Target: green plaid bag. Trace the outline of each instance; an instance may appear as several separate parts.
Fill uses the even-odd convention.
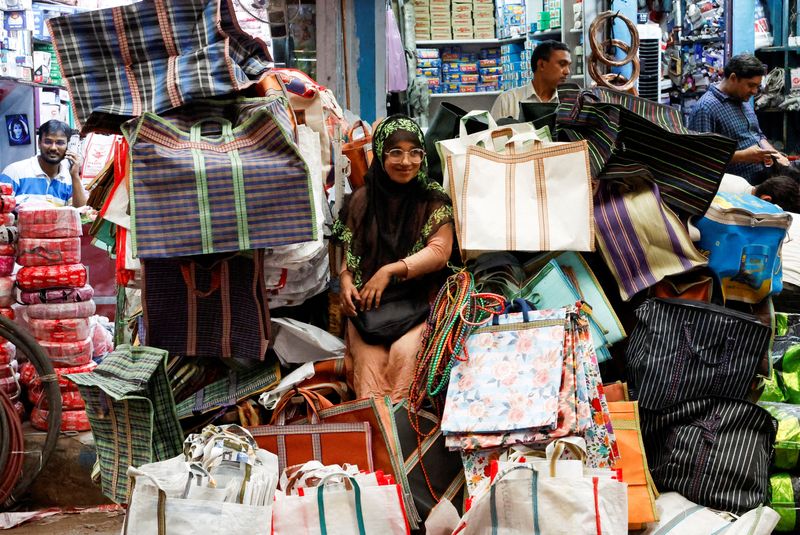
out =
[[[102,363],[92,372],[64,376],[77,385],[86,405],[86,410],[93,433],[101,475],[102,492],[116,503],[127,503],[131,488],[126,471],[129,466],[139,467],[144,464],[170,459],[183,451],[183,437],[166,371],[167,352],[153,347],[121,345],[105,357]]]

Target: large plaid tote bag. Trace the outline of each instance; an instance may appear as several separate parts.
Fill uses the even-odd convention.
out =
[[[181,453],[183,448],[183,432],[179,423],[172,391],[166,371],[167,351],[153,347],[121,345],[108,355],[94,371],[65,376],[76,385],[86,404],[86,409],[96,446],[103,493],[117,503],[126,503],[132,489],[126,471],[129,466],[137,467],[151,462],[168,460]]]
[[[76,125],[84,131],[117,131],[122,122],[147,111],[161,113],[199,98],[216,96],[238,91],[258,81],[269,68],[270,56],[265,43],[246,34],[239,26],[230,0],[144,0],[133,4],[51,19],[47,22],[62,73],[71,97]]]
[[[642,434],[648,462],[653,480],[660,491],[675,491],[692,501],[710,508],[741,514],[768,502],[770,496],[769,469],[774,453],[773,447],[777,430],[777,422],[765,409],[747,401],[708,397],[702,399],[683,402],[661,410],[641,410]]]
[[[649,169],[666,203],[681,215],[703,215],[710,205],[717,191],[727,164],[735,149],[735,141],[716,134],[690,132],[682,125],[680,112],[673,108],[607,89],[599,90],[595,93],[583,91],[570,83],[559,87],[560,104],[558,109],[557,132],[559,141],[588,141],[592,176],[598,179],[609,162],[643,164]]]
[[[122,126],[130,147],[131,209],[135,255],[141,258],[161,258],[270,248],[315,240],[317,231],[315,220],[313,192],[309,170],[296,145],[284,98],[242,99],[237,103],[226,101],[208,101],[198,102],[161,116],[148,112]]]
[[[628,387],[632,399],[637,400],[642,408],[657,409],[687,400],[717,395],[744,400],[756,374],[759,363],[766,354],[770,340],[771,330],[754,316],[726,308],[701,302],[675,299],[649,299],[636,310],[638,322],[631,335],[627,349]]]

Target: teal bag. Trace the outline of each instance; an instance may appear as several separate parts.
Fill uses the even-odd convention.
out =
[[[716,196],[705,216],[696,220],[695,224],[701,234],[699,249],[709,257],[709,267],[719,282],[725,300],[741,301],[752,304],[759,303],[768,296],[779,293],[782,289],[781,247],[791,223],[791,216],[776,205],[749,194],[735,194],[720,192]]]

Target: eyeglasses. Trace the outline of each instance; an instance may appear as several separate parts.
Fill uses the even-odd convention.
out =
[[[385,152],[386,160],[393,162],[398,163],[403,161],[406,155],[408,155],[409,161],[414,164],[418,164],[421,163],[426,153],[422,148],[414,148],[409,151],[405,151],[397,148],[395,148]]]
[[[44,146],[48,147],[54,145],[60,148],[66,147],[67,145],[67,141],[65,140],[54,140],[46,138],[45,138],[41,140],[41,144]]]

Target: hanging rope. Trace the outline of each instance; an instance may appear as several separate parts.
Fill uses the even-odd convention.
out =
[[[592,52],[588,62],[588,68],[591,78],[599,85],[621,91],[627,91],[633,88],[640,73],[640,67],[638,52],[640,42],[638,33],[635,26],[631,20],[617,12],[606,11],[595,18],[589,28],[589,41]],[[613,38],[613,22],[617,17],[624,22],[631,36],[631,45]],[[610,67],[620,67],[632,63],[633,72],[629,80],[616,73],[603,74],[599,72],[598,62]],[[614,46],[626,54],[624,58],[619,59],[606,55],[606,51],[611,50]],[[599,41],[598,32],[605,35],[605,24],[612,24],[612,38]]]

